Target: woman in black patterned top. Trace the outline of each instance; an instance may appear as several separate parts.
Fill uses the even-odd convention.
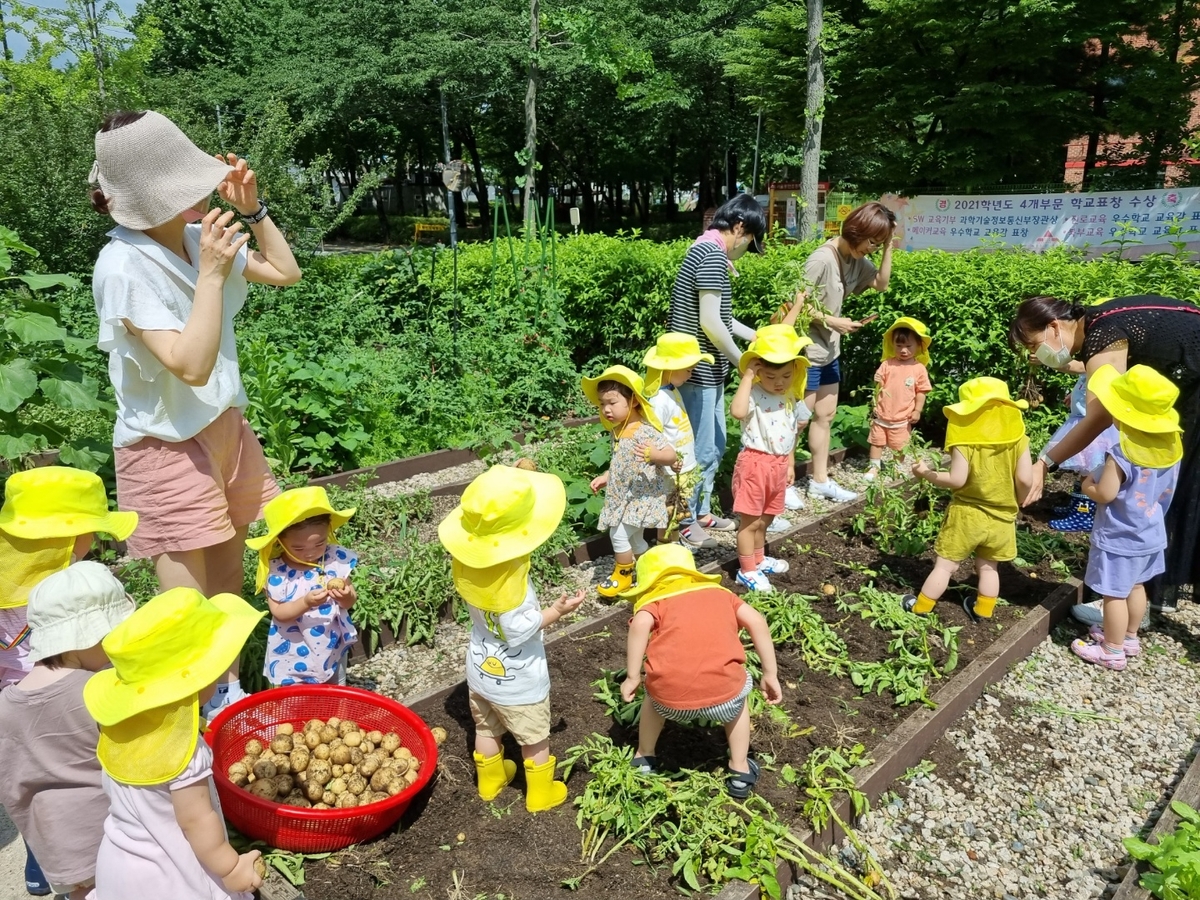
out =
[[[1075,357],[1084,362],[1088,376],[1108,363],[1122,373],[1136,364],[1148,365],[1173,382],[1181,390],[1176,405],[1183,431],[1184,454],[1176,493],[1166,518],[1169,544],[1166,553],[1167,572],[1151,586],[1151,599],[1159,606],[1173,606],[1178,586],[1200,582],[1200,363],[1200,310],[1192,304],[1155,294],[1116,298],[1095,306],[1083,306],[1044,296],[1028,298],[1020,306],[1009,331],[1012,344],[1029,350],[1044,364],[1056,369]],[[1085,417],[1054,448],[1041,454],[1034,467],[1034,486],[1024,505],[1039,500],[1046,475],[1094,440],[1113,420],[1090,392]]]

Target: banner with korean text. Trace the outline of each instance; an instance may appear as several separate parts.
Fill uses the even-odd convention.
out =
[[[985,195],[978,196],[924,195],[908,198],[890,194],[881,198],[882,204],[897,213],[897,236],[901,248],[912,250],[931,248],[958,250],[1005,245],[1040,251],[1063,245],[1096,249],[1116,249],[1118,240],[1136,246],[1168,248],[1171,242],[1200,242],[1200,188],[1092,193]]]

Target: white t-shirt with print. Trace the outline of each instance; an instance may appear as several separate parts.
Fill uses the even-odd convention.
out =
[[[143,330],[183,331],[191,313],[199,270],[141,232],[119,226],[108,233],[111,242],[101,250],[94,270],[93,293],[99,324],[98,347],[109,354],[109,372],[118,405],[113,447],[130,446],[146,435],[174,443],[192,438],[232,406],[243,410],[248,404],[239,371],[233,319],[246,303],[247,283],[244,274],[248,253],[243,246],[225,283],[221,339],[215,366],[206,385],[191,387],[165,369],[139,338],[135,338],[124,328],[123,319]],[[184,228],[184,243],[191,261],[199,262],[200,224]]]
[[[693,429],[677,389],[664,385],[655,394],[648,398],[652,408],[662,424],[664,437],[678,453],[683,461],[680,475],[697,467]],[[671,466],[661,466],[663,470],[673,478],[675,473]]]
[[[466,656],[468,688],[493,704],[505,706],[538,704],[549,695],[550,682],[543,640],[542,611],[531,579],[523,603],[514,609],[503,613],[486,612],[468,604],[472,625]]]
[[[799,426],[810,418],[811,414],[804,402],[788,394],[777,395],[769,393],[756,383],[750,392],[748,416],[742,420],[741,447],[776,455],[789,455],[794,448]]]

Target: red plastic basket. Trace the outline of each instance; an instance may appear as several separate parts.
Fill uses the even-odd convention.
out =
[[[206,735],[214,754],[214,778],[225,816],[241,833],[283,850],[307,853],[331,852],[374,837],[396,824],[413,799],[431,781],[437,765],[437,747],[429,728],[415,713],[399,703],[364,689],[323,685],[296,685],[259,692],[228,707],[217,716]],[[299,733],[310,718],[327,719],[332,716],[353,720],[364,729],[396,733],[420,763],[417,781],[396,796],[359,808],[321,810],[293,807],[260,798],[234,785],[227,777],[228,766],[243,759],[245,743],[254,737],[266,744],[281,723],[292,723]]]

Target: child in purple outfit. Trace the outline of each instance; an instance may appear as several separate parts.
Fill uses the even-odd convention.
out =
[[[1114,418],[1112,426],[1104,462],[1083,480],[1082,492],[1097,503],[1085,584],[1103,597],[1103,625],[1091,626],[1088,639],[1074,640],[1070,649],[1084,660],[1114,670],[1124,670],[1128,658],[1141,652],[1137,632],[1147,607],[1145,583],[1165,570],[1166,529],[1164,519],[1176,485],[1182,451],[1178,413],[1173,408],[1179,389],[1151,367],[1139,365],[1120,375],[1113,366],[1104,366],[1090,377],[1088,389]]]

